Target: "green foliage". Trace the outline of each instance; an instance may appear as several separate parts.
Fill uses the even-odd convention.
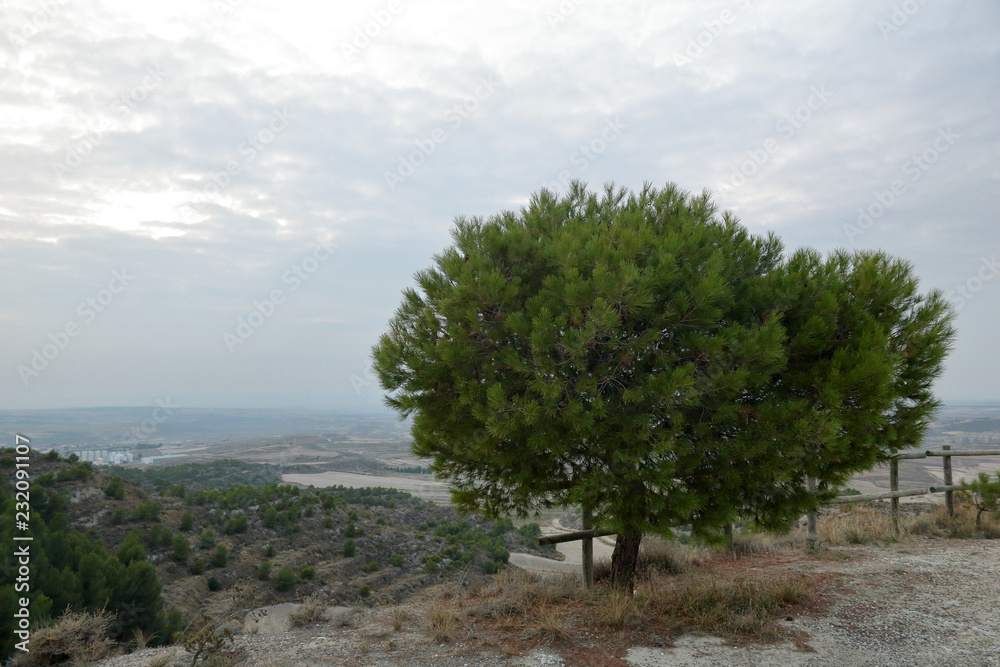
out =
[[[371,561],[361,567],[361,570],[366,573],[374,572],[380,569],[379,563],[375,561]]]
[[[834,485],[919,441],[938,403],[930,390],[954,337],[951,308],[938,290],[921,295],[911,265],[879,251],[837,251],[825,258],[809,248],[786,254],[777,236],[753,236],[730,213],[719,215],[708,194],[692,196],[673,185],[632,193],[609,185],[598,195],[576,182],[565,197],[542,190],[521,210],[456,221],[452,245],[434,257],[434,266],[420,272],[372,354],[387,404],[412,420],[413,452],[433,460],[434,471],[450,480],[457,506],[491,516],[527,516],[553,506],[588,506],[601,526],[627,536],[632,551],[646,531],[670,535],[673,524],[690,523],[695,533],[709,538],[741,516],[764,526],[782,526],[818,504]],[[809,476],[820,481],[820,497],[805,491]]]
[[[542,535],[542,531],[538,523],[527,523],[516,530],[525,540],[532,542],[538,537]]]
[[[363,598],[369,597],[371,590],[370,585],[364,584],[359,589],[359,596]]]
[[[297,577],[295,571],[289,566],[283,566],[279,572],[274,583],[275,589],[282,592],[290,589],[297,583]]]
[[[214,547],[216,542],[216,535],[210,528],[206,528],[202,530],[199,539],[199,547],[204,550],[210,549]]]
[[[86,481],[93,477],[94,471],[91,462],[76,463],[70,466],[61,468],[55,475],[55,481],[58,483],[64,483],[78,481]]]
[[[114,476],[104,491],[107,497],[118,500],[123,500],[125,496],[124,482],[120,476]]]
[[[213,567],[220,568],[225,567],[228,562],[228,548],[225,544],[219,543],[216,546],[211,558],[210,562]]]
[[[299,578],[306,580],[312,580],[315,575],[315,569],[312,565],[304,564],[300,566],[298,574]]]
[[[213,592],[219,591],[222,587],[221,583],[215,576],[211,576],[207,579],[206,584],[209,590]]]
[[[182,535],[178,535],[173,538],[172,543],[171,559],[179,563],[186,563],[190,552],[190,545],[188,539]]]
[[[205,562],[202,558],[197,558],[189,565],[189,570],[190,574],[195,575],[199,575],[205,572],[207,568],[207,564]]]
[[[135,561],[141,562],[146,560],[146,554],[139,531],[133,528],[126,536],[122,543],[119,547],[116,555],[119,561],[126,566]]]
[[[265,560],[260,563],[257,570],[257,579],[264,581],[268,580],[270,577],[272,566],[272,562]]]
[[[404,559],[402,555],[398,554],[391,555],[389,560],[390,564],[396,567],[402,568],[404,564]]]
[[[235,534],[241,534],[246,532],[248,527],[248,517],[244,514],[239,514],[228,519],[225,525],[224,531],[226,535]]]
[[[962,490],[968,494],[971,501],[977,510],[976,521],[977,528],[981,527],[981,517],[984,512],[995,512],[1000,510],[1000,471],[997,471],[997,481],[991,481],[989,475],[984,472],[979,473],[976,481],[971,483],[964,480],[961,482]]]
[[[275,549],[273,545],[270,544],[266,546],[265,551],[265,556],[269,558],[274,556],[275,554]]]
[[[231,459],[227,459],[208,463],[193,463],[165,466],[158,466],[142,470],[134,468],[115,468],[116,472],[126,480],[134,484],[148,489],[155,488],[178,491],[178,486],[186,487],[187,491],[226,488],[238,485],[263,486],[274,483],[281,478],[277,467],[265,464],[254,464]]]
[[[194,516],[189,510],[183,513],[180,524],[179,529],[182,532],[188,532],[193,529],[194,521]]]
[[[69,608],[76,612],[109,612],[112,617],[108,627],[109,635],[118,640],[130,635],[134,629],[153,634],[163,623],[161,589],[154,566],[147,561],[140,533],[134,530],[126,536],[116,553],[110,553],[87,533],[72,528],[66,515],[68,500],[66,493],[53,493],[36,484],[30,488],[32,511],[31,534],[31,620],[34,625],[56,620]],[[0,661],[7,660],[13,653],[16,600],[24,594],[15,590],[16,568],[0,568]],[[9,489],[14,476],[7,474],[0,485],[0,540],[6,545],[14,545],[16,501]]]
[[[442,545],[437,553],[424,558],[425,565],[424,572],[435,573],[440,569],[453,569],[463,567],[478,560],[481,567],[488,561],[496,562],[497,566],[485,566],[496,571],[496,567],[507,562],[510,554],[504,546],[503,535],[495,530],[488,533],[479,527],[465,521],[450,523],[442,523],[434,528],[434,535]]]
[[[160,518],[161,506],[154,500],[150,498],[142,502],[134,511],[132,517],[133,521],[157,522]]]
[[[334,529],[334,523],[331,517],[325,517],[322,522],[322,527],[325,529]]]
[[[345,541],[343,549],[343,553],[344,557],[353,557],[356,552],[356,544],[354,539],[349,538]]]
[[[265,528],[272,529],[278,525],[278,514],[276,508],[268,506],[264,511],[262,518],[262,523]]]
[[[45,453],[42,457],[44,461],[49,462],[54,462],[59,460],[60,456],[57,450],[53,449]]]
[[[127,511],[123,508],[118,508],[113,511],[109,522],[113,525],[122,525],[128,521],[128,515]]]

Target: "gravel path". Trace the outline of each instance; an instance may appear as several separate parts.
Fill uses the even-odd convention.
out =
[[[882,547],[854,547],[833,549],[848,560],[803,558],[772,566],[833,575],[825,593],[831,603],[815,617],[801,616],[785,624],[806,634],[798,646],[791,642],[768,645],[731,646],[714,637],[688,634],[676,639],[671,647],[634,647],[617,663],[620,667],[755,666],[830,666],[901,667],[941,665],[1000,666],[1000,541],[966,540],[929,540]],[[566,660],[559,645],[539,648],[524,655],[505,655],[500,647],[465,646],[460,643],[438,644],[428,640],[426,611],[413,605],[408,607],[410,619],[399,632],[392,629],[391,608],[358,611],[350,627],[321,625],[270,635],[242,635],[237,640],[241,664],[256,667],[357,666],[526,667],[587,665]],[[144,651],[99,662],[95,667],[146,667],[155,657],[174,652],[178,666],[185,655],[177,648]]]

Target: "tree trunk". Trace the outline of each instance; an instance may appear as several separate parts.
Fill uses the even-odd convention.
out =
[[[634,591],[634,579],[637,565],[639,549],[642,537],[642,532],[627,530],[618,534],[612,558],[611,575],[611,586],[620,591],[630,594]]]

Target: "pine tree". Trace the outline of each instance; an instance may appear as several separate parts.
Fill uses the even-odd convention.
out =
[[[719,214],[707,193],[694,198],[673,185],[631,193],[608,185],[600,197],[576,182],[564,198],[541,190],[522,211],[455,221],[454,244],[435,257],[435,266],[416,274],[419,290],[410,288],[372,354],[388,405],[412,419],[415,454],[433,459],[433,472],[450,480],[454,500],[462,508],[494,516],[527,515],[552,506],[584,505],[604,528],[618,531],[611,575],[616,586],[630,589],[643,533],[669,534],[673,525],[690,524],[695,532],[710,538],[741,515],[774,526],[816,506],[817,496],[806,491],[806,477],[814,477],[825,488],[918,440],[936,403],[929,389],[951,341],[950,310],[939,294],[919,295],[909,265],[878,253],[836,253],[826,260],[808,249],[785,258],[779,238],[752,236],[731,214]]]

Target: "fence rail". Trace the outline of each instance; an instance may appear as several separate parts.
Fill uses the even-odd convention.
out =
[[[1000,456],[1000,449],[980,450],[952,450],[947,445],[938,450],[926,450],[922,452],[908,452],[895,455],[890,461],[890,491],[881,493],[846,496],[839,496],[828,503],[832,505],[838,505],[875,500],[890,499],[893,530],[898,534],[899,530],[899,498],[945,492],[946,509],[950,515],[954,515],[954,503],[953,492],[962,489],[961,484],[954,484],[951,458],[957,456]],[[929,457],[942,457],[944,484],[940,486],[933,486],[919,489],[899,490],[899,481],[898,464],[900,460],[923,459]],[[815,515],[810,515],[809,532],[811,537],[815,537]]]

